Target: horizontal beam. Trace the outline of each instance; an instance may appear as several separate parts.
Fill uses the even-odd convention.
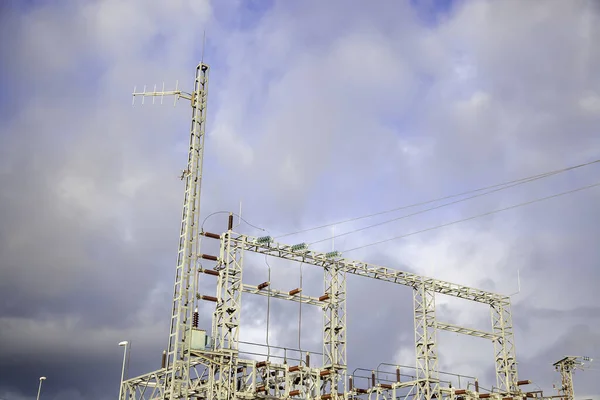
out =
[[[329,253],[306,250],[294,250],[292,246],[273,242],[258,241],[257,238],[239,234],[232,234],[232,240],[238,246],[248,251],[322,267],[325,267],[336,264],[343,272],[412,287],[425,283],[426,289],[438,293],[487,304],[500,303],[510,304],[510,297],[448,282],[425,277],[415,274],[353,260],[329,257]]]
[[[446,323],[436,322],[437,329],[445,330],[451,332],[469,335],[471,336],[483,338],[491,340],[498,340],[499,336],[495,334],[470,328],[466,328]]]
[[[290,295],[289,292],[282,291],[276,290],[262,289],[258,289],[258,287],[253,285],[243,284],[242,292],[248,293],[285,300],[287,300],[318,306],[322,306],[326,304],[325,302],[319,300],[318,298],[309,296],[303,295],[302,296],[300,292],[296,294]]]

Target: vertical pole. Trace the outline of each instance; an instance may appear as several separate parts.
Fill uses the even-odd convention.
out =
[[[440,391],[438,375],[438,362],[436,340],[435,297],[434,287],[429,287],[435,283],[427,282],[426,278],[422,277],[420,282],[417,283],[413,291],[415,326],[416,364],[417,381],[417,398],[427,400],[434,398],[440,398]]]
[[[324,271],[324,292],[329,296],[324,307],[323,322],[323,367],[331,369],[331,373],[325,378],[329,380],[331,384],[331,394],[332,398],[336,398],[339,392],[344,393],[346,383],[345,374],[347,366],[346,360],[346,272],[340,268],[336,261],[332,261],[329,265],[325,266]]]
[[[207,99],[208,79],[209,66],[201,63],[197,66],[195,79],[194,90],[191,97],[192,117],[187,167],[183,175],[185,182],[185,188],[174,289],[171,325],[167,350],[167,379],[165,379],[165,397],[171,400],[188,397],[188,390],[190,383],[190,350],[195,290],[195,276],[197,272],[200,253],[199,226],[201,192]]]
[[[229,230],[221,238],[220,262],[217,268],[220,270],[217,287],[217,304],[213,318],[213,335],[215,342],[215,351],[221,353],[212,360],[216,360],[211,369],[210,376],[212,391],[216,400],[228,400],[233,398],[235,393],[235,382],[231,379],[236,375],[237,365],[237,352],[239,348],[239,332],[241,308],[243,257],[243,246],[232,240],[232,230],[233,216],[230,216],[228,223]]]
[[[512,322],[512,318],[510,308],[510,300],[502,299],[494,302],[490,306],[493,333],[497,335],[498,339],[494,340],[494,344],[496,371],[497,386],[501,392],[509,396],[519,391],[517,383],[518,381],[517,369]]]
[[[42,383],[46,378],[44,377],[40,377],[39,382],[38,391],[37,395],[36,400],[39,400],[41,391]]]
[[[119,400],[121,400],[122,392],[122,388],[124,379],[125,369],[126,362],[127,350],[128,345],[126,343],[124,347],[123,361],[122,366],[121,381],[119,393]]]

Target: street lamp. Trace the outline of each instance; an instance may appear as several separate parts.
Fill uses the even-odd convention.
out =
[[[39,384],[37,396],[37,400],[39,400],[40,396],[41,389],[42,383],[45,379],[46,381],[46,377],[43,376],[39,378]]]
[[[122,391],[122,386],[124,378],[126,359],[127,353],[127,349],[128,341],[123,341],[118,344],[118,345],[124,347],[124,352],[122,368],[121,381],[119,389],[119,400],[121,399]]]

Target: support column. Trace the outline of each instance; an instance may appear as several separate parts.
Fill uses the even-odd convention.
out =
[[[417,399],[430,400],[436,398],[441,399],[438,374],[438,361],[436,343],[435,297],[435,293],[434,288],[430,287],[433,283],[427,282],[426,278],[422,278],[420,282],[415,286],[413,294],[414,302],[415,332],[416,356],[416,366],[417,378],[419,381],[417,395]]]
[[[346,272],[341,269],[335,261],[329,265],[324,267],[324,295],[325,299],[323,327],[323,368],[330,369],[330,374],[323,377],[331,382],[330,392],[333,398],[337,397],[338,393],[343,394],[345,391],[345,378],[347,366],[346,357]]]
[[[235,388],[235,379],[237,363],[237,355],[239,347],[239,334],[241,307],[243,258],[243,243],[239,245],[231,239],[231,229],[222,236],[219,263],[216,269],[220,271],[217,286],[217,302],[213,319],[213,330],[214,350],[221,353],[213,358],[214,363],[211,369],[212,391],[212,399],[227,400],[234,398]]]
[[[200,254],[199,229],[199,224],[205,128],[208,80],[208,65],[200,64],[197,68],[193,94],[191,98],[192,104],[192,122],[189,147],[187,168],[182,177],[185,181],[185,188],[174,289],[170,331],[167,352],[166,366],[169,373],[164,383],[165,387],[165,398],[172,400],[188,397],[188,390],[190,383],[190,340],[192,325],[193,301],[196,290],[194,286],[194,279],[198,267],[197,260]]]
[[[490,305],[493,333],[497,335],[498,339],[494,340],[494,345],[495,359],[497,386],[501,392],[508,394],[514,394],[519,391],[517,384],[518,380],[513,331],[512,319],[509,300],[503,300],[494,302]]]

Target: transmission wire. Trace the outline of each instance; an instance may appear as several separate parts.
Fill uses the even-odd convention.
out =
[[[352,230],[338,235],[334,235],[333,238],[345,236],[354,233],[386,224],[430,211],[466,201],[475,198],[483,196],[503,190],[530,182],[550,175],[547,175],[542,177],[532,178],[526,181],[521,181],[508,186],[501,187],[494,190],[489,191],[453,201],[448,203],[444,203],[439,205],[395,218],[370,225]],[[330,237],[308,243],[311,245],[329,240],[332,238]]]
[[[407,237],[452,225],[501,212],[531,204],[565,195],[599,186],[600,186],[600,182],[564,192],[541,198],[495,210],[463,219],[457,220],[444,224],[413,232],[383,240],[378,241],[363,245],[343,251],[345,253],[356,250],[391,241]]]
[[[530,181],[540,179],[560,173],[594,164],[600,162],[600,158],[589,162],[547,172],[543,173],[488,186],[442,197],[426,201],[416,203],[395,208],[379,212],[347,219],[310,228],[300,230],[280,235],[275,237],[276,239],[311,231],[331,226],[355,221],[380,215],[418,206],[424,205],[447,199],[461,196],[476,192],[492,189],[523,181]]]

